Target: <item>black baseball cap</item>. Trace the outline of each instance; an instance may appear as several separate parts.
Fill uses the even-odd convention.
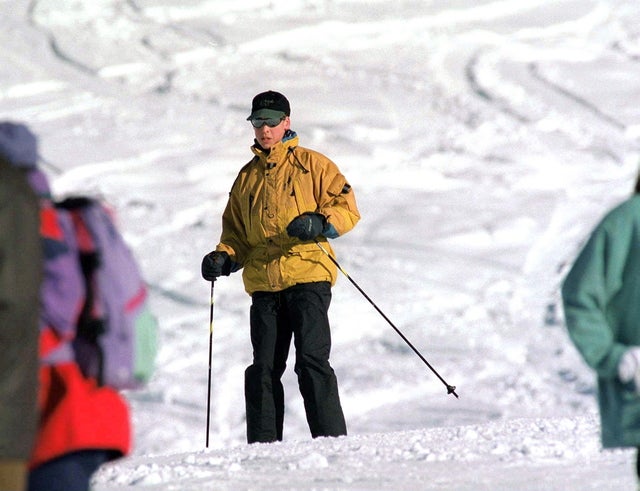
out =
[[[252,101],[252,106],[251,113],[247,120],[256,119],[273,119],[282,118],[290,115],[290,106],[289,102],[285,96],[278,92],[272,91],[266,91],[255,96]]]

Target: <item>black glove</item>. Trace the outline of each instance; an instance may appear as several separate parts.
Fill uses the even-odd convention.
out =
[[[306,212],[293,219],[289,224],[286,229],[289,236],[298,238],[304,241],[314,239],[323,232],[326,222],[324,215],[317,213]]]
[[[202,263],[201,270],[203,278],[208,281],[213,281],[218,277],[223,275],[228,277],[231,271],[232,262],[230,256],[225,252],[213,251],[204,256]]]

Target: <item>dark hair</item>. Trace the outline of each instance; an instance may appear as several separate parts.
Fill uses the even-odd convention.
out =
[[[640,194],[640,173],[639,173],[635,186],[634,192],[637,194]]]

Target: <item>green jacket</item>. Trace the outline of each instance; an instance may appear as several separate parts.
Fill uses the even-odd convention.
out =
[[[640,346],[640,195],[635,195],[608,213],[595,229],[571,269],[563,284],[562,291],[566,324],[571,338],[588,365],[596,371],[598,382],[598,396],[602,427],[602,442],[604,447],[640,447],[640,397],[636,393],[632,384],[622,384],[617,377],[617,367],[623,353],[629,346]]]
[[[305,212],[319,212],[327,218],[327,226],[318,240],[326,250],[333,254],[326,238],[335,238],[351,230],[360,219],[353,190],[334,163],[318,152],[297,146],[298,138],[294,132],[288,132],[283,140],[272,147],[268,153],[256,146],[251,147],[256,157],[242,168],[231,190],[223,218],[221,238],[216,250],[228,252],[238,269],[242,267],[245,290],[250,294],[256,291],[280,291],[296,284],[323,281],[336,282],[338,269],[314,241],[301,241],[286,234],[286,226],[297,216]]]
[[[38,348],[39,330],[38,322],[40,285],[42,274],[42,248],[39,230],[39,204],[22,171],[15,169],[0,158],[0,344],[2,351],[0,358],[0,459],[26,459],[30,456],[37,425]]]

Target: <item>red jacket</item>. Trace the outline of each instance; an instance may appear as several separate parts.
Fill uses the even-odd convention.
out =
[[[39,405],[41,413],[36,442],[30,464],[32,468],[65,454],[84,449],[99,449],[112,450],[115,458],[126,454],[130,451],[131,439],[130,417],[128,407],[123,398],[113,389],[106,387],[98,387],[94,381],[83,377],[77,365],[73,362],[48,366],[43,366],[40,370],[40,396]]]
[[[66,246],[63,228],[49,199],[43,198],[41,208],[41,234],[45,247],[45,273],[41,296],[42,303],[40,341],[39,401],[40,419],[36,442],[30,462],[31,468],[68,453],[85,449],[101,449],[113,451],[114,458],[128,453],[131,448],[131,430],[129,409],[123,397],[112,388],[98,386],[95,380],[84,377],[73,358],[71,347],[74,331],[70,326],[74,326],[84,298],[83,286],[65,283],[63,274],[54,268],[55,252]],[[75,306],[66,310],[59,308],[62,302],[55,302],[55,296],[63,284],[65,296],[74,291],[78,298]]]

